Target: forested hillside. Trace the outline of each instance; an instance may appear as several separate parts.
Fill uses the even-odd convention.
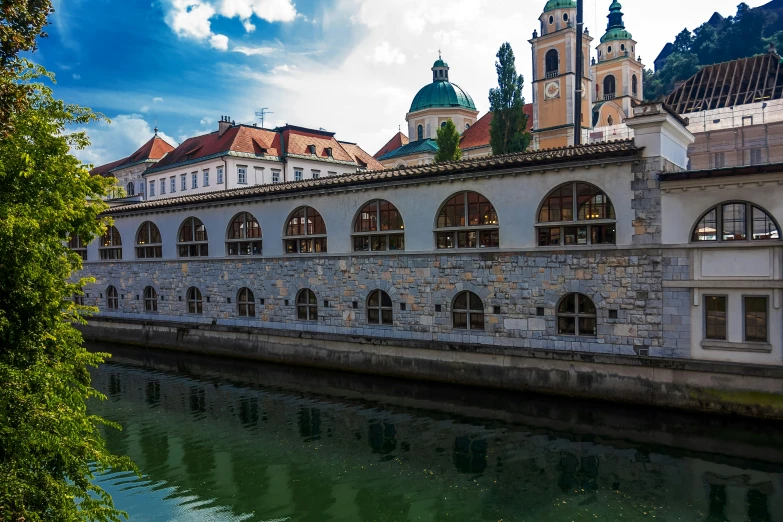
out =
[[[677,82],[688,79],[702,67],[713,64],[751,56],[767,52],[771,43],[779,50],[783,50],[783,1],[776,0],[764,6],[752,9],[744,2],[738,5],[736,15],[706,23],[691,32],[686,27],[674,40],[674,52],[668,58],[664,67],[655,73],[650,70],[645,70],[645,99],[654,100],[671,93]]]

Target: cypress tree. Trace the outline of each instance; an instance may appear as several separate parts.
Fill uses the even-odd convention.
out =
[[[490,143],[494,155],[506,154],[525,151],[530,144],[531,138],[527,130],[528,118],[523,109],[525,102],[522,92],[524,84],[524,79],[522,75],[517,75],[514,54],[510,44],[506,42],[500,48],[497,54],[496,69],[498,77],[498,87],[491,89],[489,95],[490,111],[494,113],[490,128]]]
[[[460,139],[460,135],[457,130],[455,125],[451,120],[447,120],[440,129],[437,130],[437,136],[436,141],[439,149],[434,159],[435,163],[439,163],[455,161],[459,161],[462,157],[462,151],[459,146]]]

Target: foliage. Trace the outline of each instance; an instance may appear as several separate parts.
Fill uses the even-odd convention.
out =
[[[0,67],[0,116],[0,138],[11,131],[10,118],[13,112],[22,110],[26,102],[29,89],[26,85],[15,80],[24,66],[23,62],[18,58],[19,53],[36,51],[37,45],[36,38],[47,36],[42,30],[48,24],[47,17],[52,10],[51,0],[0,0]]]
[[[455,161],[459,161],[462,157],[462,151],[459,145],[460,139],[460,135],[454,123],[449,118],[437,131],[437,136],[436,141],[439,149],[434,158],[435,163],[439,163]]]
[[[760,8],[752,9],[744,2],[738,5],[736,15],[718,21],[714,24],[706,23],[691,32],[686,28],[677,35],[673,44],[674,52],[668,58],[664,67],[654,73],[645,71],[645,99],[655,100],[672,92],[678,82],[686,80],[695,74],[701,67],[714,64],[752,56],[766,52],[770,43],[780,49],[779,44],[783,44],[783,31],[778,31],[779,22],[777,13]]]
[[[490,142],[493,154],[497,155],[518,152],[524,152],[530,144],[531,138],[530,134],[527,130],[528,118],[524,111],[525,100],[522,94],[524,79],[522,75],[517,75],[514,54],[510,44],[506,42],[500,48],[497,54],[496,69],[498,77],[498,87],[491,89],[489,94],[490,110],[494,114],[490,127]]]
[[[87,109],[53,99],[51,89],[40,82],[51,77],[42,69],[22,60],[15,81],[29,85],[23,109],[12,112],[10,123],[15,131],[0,138],[0,478],[0,522],[119,520],[122,514],[114,509],[110,496],[91,482],[94,473],[110,468],[133,469],[129,460],[109,455],[97,427],[112,424],[86,413],[86,399],[100,396],[91,386],[87,368],[101,363],[105,354],[90,354],[82,345],[81,335],[73,326],[89,309],[76,305],[70,297],[79,292],[86,280],[73,281],[73,273],[81,268],[81,259],[64,245],[65,238],[76,233],[89,242],[103,231],[98,214],[107,207],[101,199],[114,180],[91,175],[69,151],[89,145],[84,132],[66,133],[68,126],[85,124],[99,117]]]

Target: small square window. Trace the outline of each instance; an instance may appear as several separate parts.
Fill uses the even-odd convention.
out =
[[[206,296],[206,302],[209,303],[210,301],[210,296]]]
[[[324,308],[328,308],[329,306],[329,302],[328,300],[324,300],[323,303]]]
[[[436,304],[435,307],[435,312],[439,313],[442,312],[442,305],[438,304]]]
[[[545,315],[545,308],[543,307],[537,307],[536,311],[536,315],[539,317],[544,317]]]
[[[136,295],[136,300],[140,300],[140,296],[138,295]]]
[[[493,314],[497,315],[501,314],[501,307],[499,306],[493,306]]]
[[[356,301],[355,301],[351,304],[353,305],[353,309],[358,309],[359,305],[360,304]]]
[[[260,298],[259,300],[259,304],[262,305],[266,304],[265,303],[265,299],[264,298]]]
[[[182,302],[180,301],[182,301],[182,296],[178,296],[178,301]]]
[[[618,310],[609,310],[609,318],[612,319],[618,319]]]
[[[404,303],[400,303],[400,309],[401,311],[405,311],[406,309],[406,303],[402,302]]]
[[[231,297],[227,298],[227,303],[230,304],[231,302],[231,298],[229,298]]]
[[[285,306],[289,306],[289,300],[285,300]]]

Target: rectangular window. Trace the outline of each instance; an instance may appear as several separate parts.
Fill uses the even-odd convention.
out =
[[[328,173],[327,173],[329,177],[334,176],[338,175],[337,174],[337,172],[333,171],[328,171]]]
[[[187,176],[186,174],[182,174],[181,177],[181,190],[184,191],[187,189]]]
[[[300,169],[295,169],[295,181],[301,181],[303,178],[303,171]]]
[[[191,173],[192,189],[197,189],[198,187],[198,173],[196,172]]]
[[[139,186],[139,195],[143,196],[144,195],[145,187],[146,183],[142,181],[138,186]]]
[[[240,184],[247,184],[247,171],[246,167],[238,167],[237,174],[237,183]]]
[[[217,184],[223,184],[223,167],[217,167]]]
[[[149,195],[152,197],[156,196],[155,195],[155,181],[150,181],[149,184]]]
[[[751,115],[747,116],[743,116],[742,119],[742,126],[748,126],[753,125],[753,117],[754,116]]]
[[[272,170],[272,183],[279,183],[280,181],[280,177],[281,171],[279,170]]]
[[[725,153],[723,152],[718,152],[713,155],[713,167],[716,168],[724,168],[725,166]]]
[[[209,169],[204,169],[203,172],[203,186],[205,187],[209,186]]]
[[[171,177],[170,178],[170,192],[172,193],[176,192],[176,178],[177,177],[173,176]]]
[[[753,165],[760,165],[762,162],[762,150],[760,149],[751,149],[750,152],[750,164]]]
[[[744,298],[745,330],[744,337],[746,342],[768,342],[768,301],[766,296],[748,296]]]
[[[320,178],[320,171],[316,170],[312,170],[312,177],[313,179],[317,179]]]
[[[712,340],[727,340],[727,296],[705,296],[705,338]]]
[[[162,195],[166,193],[166,186],[165,184],[166,180],[164,179],[160,179],[160,194]]]

